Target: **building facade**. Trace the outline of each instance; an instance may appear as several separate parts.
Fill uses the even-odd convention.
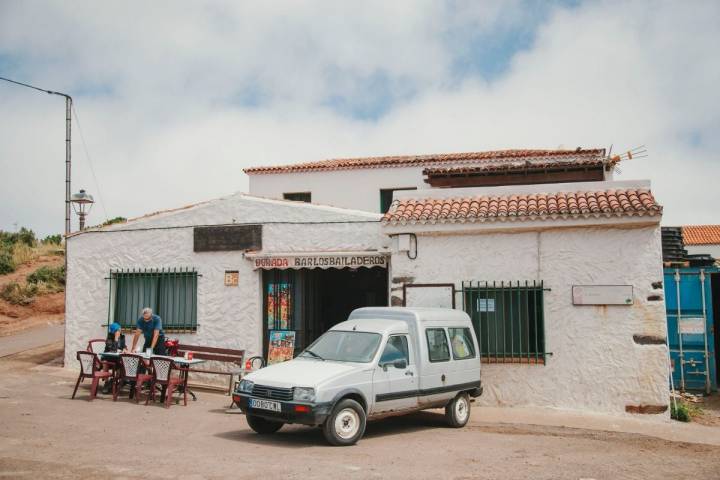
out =
[[[489,405],[529,405],[618,413],[648,413],[668,416],[668,372],[659,227],[662,211],[652,195],[649,183],[610,181],[613,165],[601,151],[518,151],[332,161],[288,167],[249,168],[251,193],[268,198],[241,194],[96,230],[85,231],[68,238],[66,365],[74,365],[74,354],[92,338],[104,337],[108,322],[117,321],[130,330],[143,306],[151,306],[162,316],[169,335],[190,344],[244,349],[248,355],[265,354],[271,331],[294,331],[296,353],[357,307],[381,305],[436,306],[466,310],[473,320],[479,338],[485,393],[480,401]],[[378,213],[385,189],[393,189],[385,216]],[[302,192],[311,192],[312,205],[303,201]],[[324,199],[342,207],[314,205]]]

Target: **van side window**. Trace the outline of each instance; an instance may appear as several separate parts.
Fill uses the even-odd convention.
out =
[[[453,358],[456,360],[462,360],[476,357],[472,338],[469,328],[448,328],[448,332],[453,353]]]
[[[380,365],[387,364],[391,364],[398,360],[404,359],[409,366],[410,362],[409,357],[408,342],[407,337],[403,335],[396,335],[389,338],[380,360]]]
[[[429,361],[432,362],[437,362],[448,361],[450,358],[450,353],[447,338],[444,329],[440,328],[428,328],[426,331],[426,335],[428,347]]]

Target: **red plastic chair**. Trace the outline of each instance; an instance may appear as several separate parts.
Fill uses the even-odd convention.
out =
[[[89,401],[92,401],[96,396],[99,380],[103,378],[112,378],[113,372],[102,370],[102,364],[95,353],[85,351],[77,351],[77,358],[80,364],[81,370],[73,392],[72,397],[74,399],[80,383],[83,379],[88,378],[92,379],[90,395]]]
[[[135,384],[134,392],[136,403],[139,403],[139,399],[141,394],[143,383],[152,381],[152,374],[146,373],[139,373],[139,367],[142,365],[149,369],[150,365],[146,362],[142,356],[134,354],[120,354],[120,373],[117,379],[115,380],[116,384],[113,391],[113,400],[116,401],[120,390],[120,385],[121,381],[134,382]],[[130,399],[133,395],[132,389],[130,393]],[[148,397],[151,395],[148,392]]]
[[[180,385],[184,385],[184,378],[172,375],[172,371],[183,371],[184,369],[177,367],[172,359],[167,357],[151,357],[150,361],[152,368],[151,399],[155,400],[156,384],[166,388],[165,401],[165,407],[169,409],[173,391]],[[183,393],[184,405],[187,406],[187,388],[183,388]],[[147,406],[150,397],[145,399]]]

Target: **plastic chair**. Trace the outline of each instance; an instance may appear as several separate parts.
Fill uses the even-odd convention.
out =
[[[86,350],[91,353],[98,354],[105,352],[106,340],[104,339],[90,339],[88,343]]]
[[[182,371],[186,370],[176,366],[172,358],[164,357],[151,357],[150,361],[152,368],[151,397],[146,398],[146,406],[150,398],[155,399],[156,384],[166,388],[165,399],[165,407],[169,408],[173,392],[177,386],[184,385],[184,378],[172,375],[173,370]],[[183,393],[184,405],[187,406],[187,388],[183,388]]]
[[[120,354],[120,376],[115,380],[116,384],[113,391],[113,400],[116,401],[119,394],[120,386],[121,382],[125,381],[134,383],[134,394],[136,402],[138,404],[142,390],[142,385],[146,382],[152,382],[152,374],[144,373],[139,373],[139,368],[142,364],[147,369],[151,366],[147,363],[142,356],[134,354]],[[131,387],[130,394],[131,399],[133,396],[133,390]],[[148,392],[148,397],[151,395]]]
[[[88,378],[92,379],[89,401],[92,401],[96,396],[99,380],[103,378],[109,378],[113,376],[112,372],[104,370],[102,370],[102,364],[95,353],[84,351],[77,351],[77,358],[80,364],[80,373],[71,398],[74,399],[80,383],[83,379]]]

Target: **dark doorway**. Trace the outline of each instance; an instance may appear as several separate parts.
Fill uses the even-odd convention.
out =
[[[295,353],[298,353],[332,326],[345,320],[354,309],[366,306],[388,306],[388,278],[387,269],[378,267],[372,268],[338,269],[267,270],[263,272],[263,295],[264,309],[263,319],[264,331],[263,346],[264,354],[267,355],[269,332],[273,330],[295,330]]]

